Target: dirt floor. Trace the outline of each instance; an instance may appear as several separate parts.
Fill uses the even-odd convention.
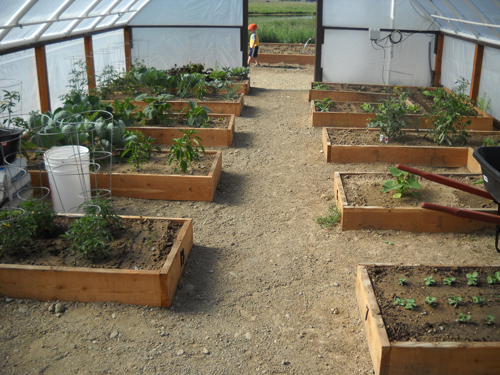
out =
[[[371,374],[373,370],[355,294],[356,264],[366,262],[473,264],[499,264],[499,256],[494,248],[493,232],[468,234],[416,234],[404,232],[369,230],[341,232],[340,228],[323,229],[314,221],[317,216],[326,214],[333,190],[333,171],[388,171],[389,164],[327,164],[322,152],[321,129],[310,127],[310,108],[307,91],[313,78],[313,67],[280,65],[252,68],[250,72],[252,88],[242,115],[236,119],[236,131],[233,148],[223,148],[223,173],[213,202],[177,202],[116,198],[115,204],[120,214],[194,218],[194,244],[171,308],[167,309],[102,303],[39,302],[6,298],[0,299],[0,373],[9,374],[166,374]]]

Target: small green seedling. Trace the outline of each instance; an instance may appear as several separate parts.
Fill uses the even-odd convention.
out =
[[[406,299],[405,302],[405,309],[412,310],[413,310],[417,307],[415,299]]]
[[[329,209],[329,214],[328,214],[324,216],[319,216],[316,218],[316,222],[323,228],[333,227],[337,225],[339,222],[341,218],[342,213],[341,212],[336,206],[330,205],[328,211]]]
[[[484,305],[486,304],[485,299],[484,297],[480,297],[474,296],[472,297],[473,303],[477,304]]]
[[[428,296],[425,299],[425,303],[427,303],[429,305],[435,305],[436,303],[437,298],[436,297],[432,297]]]
[[[384,243],[390,245],[394,245],[394,242],[390,241],[384,241]]]
[[[458,303],[462,301],[462,297],[456,297],[452,295],[451,295],[448,300],[450,305],[451,305],[456,308],[458,305]]]
[[[447,277],[449,278],[445,278],[443,281],[444,284],[447,285],[451,286],[454,282],[455,284],[456,278],[454,277]]]
[[[380,192],[386,193],[395,189],[396,193],[392,197],[397,199],[402,197],[405,194],[410,194],[417,199],[418,194],[410,189],[421,189],[421,186],[414,176],[405,171],[400,170],[395,167],[390,167],[389,170],[392,175],[397,179],[395,180],[387,180],[383,182],[383,187]]]
[[[493,284],[500,283],[500,272],[496,272],[487,277],[487,281],[489,284]]]
[[[461,323],[466,323],[470,321],[471,319],[471,315],[467,315],[463,313],[461,313],[460,312],[458,321]]]
[[[405,285],[406,278],[400,278],[398,282],[398,285],[402,285],[401,286]]]
[[[431,275],[430,277],[424,278],[425,285],[430,286],[432,286],[436,284],[436,282]]]
[[[404,299],[396,298],[393,302],[393,304],[403,306],[405,305],[405,301]]]
[[[489,325],[491,325],[496,324],[492,321],[494,320],[494,316],[487,316],[486,324]]]
[[[468,278],[467,285],[471,286],[475,286],[478,284],[477,279],[479,275],[477,271],[475,272],[466,274],[467,280]]]

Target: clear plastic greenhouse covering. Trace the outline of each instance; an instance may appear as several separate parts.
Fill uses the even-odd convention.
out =
[[[210,1],[188,0],[184,1],[172,0],[152,0],[131,22],[133,43],[132,48],[132,60],[144,60],[146,64],[161,69],[165,69],[190,63],[201,63],[209,67],[214,67],[216,63],[220,66],[238,67],[242,65],[242,52],[240,28],[243,24],[243,1],[227,0],[214,0]],[[143,50],[148,50],[149,54],[145,56]]]
[[[126,26],[130,20],[138,14],[142,8],[152,0],[9,0],[0,0],[0,51],[26,45],[68,37],[72,37],[81,34],[95,32],[115,27]]]

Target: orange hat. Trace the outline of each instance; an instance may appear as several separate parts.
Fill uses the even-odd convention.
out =
[[[257,25],[253,23],[248,26],[248,30],[255,30],[257,29]]]

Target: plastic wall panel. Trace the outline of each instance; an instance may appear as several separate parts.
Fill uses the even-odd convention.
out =
[[[206,25],[239,26],[243,25],[243,0],[213,0],[209,1],[203,0],[152,0],[132,21],[128,26],[141,25]]]
[[[322,54],[323,82],[330,82],[365,84],[387,84],[390,53],[390,49],[385,49],[385,57],[383,49],[375,50],[368,39],[366,31],[346,30],[325,30],[325,41]],[[431,82],[431,74],[429,66],[429,43],[431,43],[431,52],[433,51],[434,39],[420,34],[415,34],[394,48],[394,56],[391,63],[390,85],[399,85],[429,86]],[[382,33],[382,38],[389,34]]]
[[[92,36],[92,40],[94,57],[94,68],[96,76],[100,76],[106,66],[113,66],[116,71],[124,71],[126,68],[125,61],[124,38],[124,33],[122,29],[115,31],[97,34]]]
[[[236,28],[226,28],[222,29],[212,28],[133,28],[132,32],[134,43],[132,50],[132,61],[144,59],[147,66],[153,66],[159,69],[169,69],[176,65],[181,66],[190,63],[201,63],[208,67],[214,67],[216,62],[221,67],[240,67],[242,62],[242,53],[240,49],[240,30]],[[141,56],[140,52],[147,49],[134,48],[136,39],[140,41],[143,46],[148,45],[149,56]]]
[[[26,114],[32,111],[36,111],[40,110],[39,94],[37,76],[35,54],[34,49],[30,49],[4,55],[0,55],[0,90],[17,91],[19,86],[16,83],[17,80],[22,81],[21,98],[20,105],[14,108],[15,114]]]
[[[475,45],[474,43],[450,37],[445,36],[443,48],[443,52],[440,83],[444,86],[450,89],[454,88],[456,86],[456,82],[462,77],[471,82],[472,77],[475,49]]]
[[[50,94],[50,103],[52,112],[63,104],[59,97],[69,92],[70,88],[68,87],[69,81],[69,75],[73,68],[74,63],[85,59],[84,38],[64,42],[47,45],[46,49],[47,69]]]
[[[489,47],[485,47],[484,51],[480,85],[479,90],[479,98],[486,94],[486,104],[491,98],[490,109],[486,112],[500,121],[500,69],[499,71],[500,63],[500,50]]]
[[[323,11],[323,22],[324,26],[339,27],[361,27],[366,28],[370,27],[379,28],[390,28],[391,22],[390,16],[391,8],[391,0],[352,0],[348,1],[342,0],[324,0]]]

